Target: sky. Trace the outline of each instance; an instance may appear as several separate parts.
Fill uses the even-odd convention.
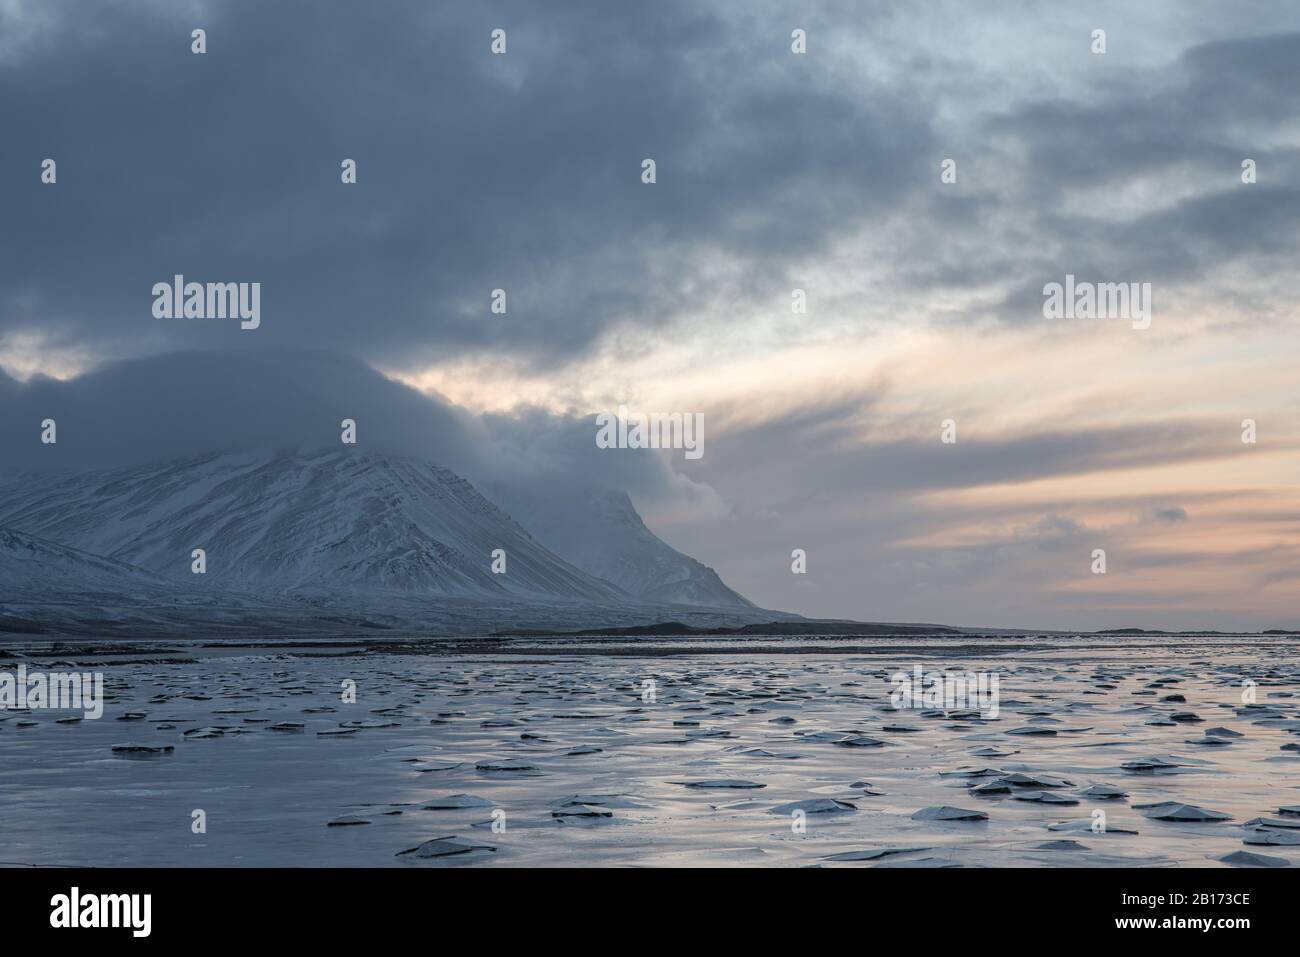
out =
[[[1300,192],[1300,24],[1275,3],[711,2],[379,2],[351,5],[231,0],[0,0],[0,400],[0,432],[10,464],[29,464],[30,417],[58,396],[102,417],[94,455],[113,460],[189,447],[216,428],[231,443],[302,419],[268,414],[265,402],[314,414],[332,395],[373,394],[389,440],[471,472],[597,480],[627,488],[652,529],[760,605],[818,616],[1027,628],[1255,628],[1300,626],[1300,351],[1296,301]],[[594,450],[591,415],[618,407],[705,415],[705,455]],[[261,282],[261,324],[154,318],[151,287],[179,273],[195,281]],[[1151,322],[1044,316],[1045,283],[1151,283]],[[792,550],[807,552],[807,574],[791,573]],[[342,160],[356,160],[357,183],[341,183]],[[489,309],[496,288],[508,294],[504,316]],[[193,29],[206,30],[206,53],[191,52]],[[44,159],[57,161],[56,183],[41,182]],[[491,52],[492,30],[505,30],[506,53]],[[642,182],[643,159],[655,159],[656,182]],[[806,31],[806,53],[792,52],[793,30]],[[1094,549],[1106,551],[1106,574],[1094,574]]]

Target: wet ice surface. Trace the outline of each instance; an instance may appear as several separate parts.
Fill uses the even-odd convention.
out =
[[[681,649],[682,641],[621,643],[618,654],[554,654],[535,644],[527,655],[200,653],[194,663],[150,664],[78,659],[79,670],[103,670],[110,699],[102,719],[60,724],[67,712],[0,712],[0,862],[45,865],[501,867],[538,865],[981,866],[1275,866],[1300,859],[1300,751],[1300,686],[1300,645],[1282,638],[1160,638],[971,640],[966,652],[951,638],[841,654],[768,654],[735,646],[736,654],[626,655],[626,651]],[[890,708],[890,676],[922,668],[999,673],[999,718]],[[1257,682],[1255,706],[1242,704],[1242,679]],[[339,700],[345,678],[357,682],[357,704]],[[207,834],[191,833],[193,810],[206,812]],[[1093,831],[1098,810],[1105,812],[1106,833]],[[655,701],[642,700],[647,680],[655,682]]]

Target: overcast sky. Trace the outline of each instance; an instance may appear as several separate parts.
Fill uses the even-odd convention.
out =
[[[1300,222],[1300,40],[1293,14],[1279,3],[779,3],[757,0],[308,3],[282,0],[0,0],[0,361],[6,455],[22,465],[35,409],[73,399],[123,426],[96,437],[100,453],[154,450],[138,420],[152,409],[230,408],[226,440],[259,408],[233,393],[329,396],[364,380],[388,397],[394,443],[428,413],[456,432],[444,455],[466,469],[567,467],[629,488],[651,527],[759,604],[813,615],[1022,627],[1259,627],[1300,625],[1300,350],[1296,291]],[[637,410],[705,413],[705,456],[595,456],[588,416],[623,403]],[[195,281],[260,281],[261,325],[153,318],[151,287],[178,272]],[[1043,286],[1069,274],[1088,281],[1152,283],[1153,322],[1044,318]],[[350,362],[294,355],[305,348],[355,360],[432,398],[389,392]],[[808,551],[808,575],[790,573],[791,549]],[[493,288],[507,290],[507,315],[488,311]],[[357,160],[358,183],[340,183],[343,159]],[[1093,548],[1107,550],[1107,574],[1091,574]],[[207,53],[191,53],[192,29],[206,29]],[[657,183],[641,183],[642,159],[657,161]],[[57,183],[41,183],[43,159],[57,160]],[[957,444],[939,441],[946,418],[957,421]],[[506,30],[506,54],[489,50],[494,28]],[[807,53],[791,52],[793,29],[807,31]],[[794,288],[807,292],[807,314],[791,312]],[[1245,418],[1257,422],[1258,442],[1241,442]],[[1242,160],[1255,160],[1257,183],[1242,182]],[[944,160],[956,162],[956,183],[940,182]],[[206,367],[203,389],[184,385]]]

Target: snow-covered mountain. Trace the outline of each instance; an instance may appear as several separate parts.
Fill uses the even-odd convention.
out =
[[[0,574],[0,622],[67,634],[293,634],[386,632],[485,635],[502,628],[580,629],[679,621],[709,627],[782,617],[751,606],[702,565],[655,537],[622,493],[586,491],[577,485],[660,487],[667,479],[655,461],[595,456],[588,422],[561,416],[481,417],[404,385],[351,358],[310,351],[178,352],[111,364],[66,381],[37,376],[22,384],[0,372],[0,529],[42,543],[38,549],[10,537]],[[362,423],[360,446],[340,447],[337,428],[344,415]],[[58,444],[38,443],[32,424],[50,417],[58,421]],[[206,551],[206,574],[191,573],[193,550]],[[505,552],[506,574],[492,573],[495,549]],[[222,395],[222,402],[194,402],[194,394]],[[248,452],[305,447],[328,452]],[[496,482],[512,485],[510,496],[497,496]]]
[[[629,599],[622,590],[558,558],[462,478],[447,470],[418,461],[351,450],[308,453],[231,453],[194,457],[179,462],[59,475],[28,476],[0,485],[0,526],[140,568],[182,586],[252,594],[347,598],[348,594],[402,593],[429,597],[505,601],[618,603]],[[206,575],[191,573],[191,552],[198,547],[206,551]],[[505,551],[506,574],[492,573],[492,552]]]
[[[106,469],[30,472],[0,480],[0,632],[111,636],[393,634],[489,634],[503,628],[573,629],[679,621],[710,628],[783,616],[756,608],[725,587],[711,570],[667,546],[647,529],[625,495],[586,493],[579,499],[543,495],[526,508],[527,529],[455,473],[420,460],[352,449],[315,452],[215,453],[159,463]],[[206,573],[192,573],[192,551],[205,550]],[[505,552],[505,575],[491,571],[495,549]]]
[[[560,557],[587,572],[615,584],[632,596],[648,602],[719,608],[755,608],[749,601],[725,585],[713,569],[672,548],[649,530],[626,493],[607,489],[574,488],[540,497],[523,490],[493,486],[486,490],[526,529]]]
[[[82,633],[111,634],[119,623],[127,623],[131,633],[140,634],[141,626],[152,627],[164,617],[185,611],[186,600],[173,586],[140,568],[0,527],[0,634]]]
[[[0,601],[29,603],[49,601],[67,602],[97,595],[111,595],[115,597],[153,597],[169,589],[166,583],[142,569],[0,526]]]

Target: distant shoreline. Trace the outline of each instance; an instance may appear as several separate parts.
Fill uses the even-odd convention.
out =
[[[1211,653],[1214,641],[1276,641],[1286,651],[1300,636],[1296,632],[1234,633],[1212,632],[1039,632],[1022,634],[962,633],[955,630],[837,634],[777,634],[746,629],[682,633],[611,629],[580,632],[466,636],[338,637],[269,636],[260,638],[141,638],[136,640],[59,638],[0,640],[0,666],[21,661],[52,663],[91,659],[106,664],[146,663],[184,665],[205,659],[263,654],[308,659],[392,655],[430,657],[652,657],[765,655],[906,656],[924,659],[1035,655],[1055,651],[1068,654],[1142,647],[1119,639],[1177,639],[1178,643],[1161,642],[1161,650]]]

